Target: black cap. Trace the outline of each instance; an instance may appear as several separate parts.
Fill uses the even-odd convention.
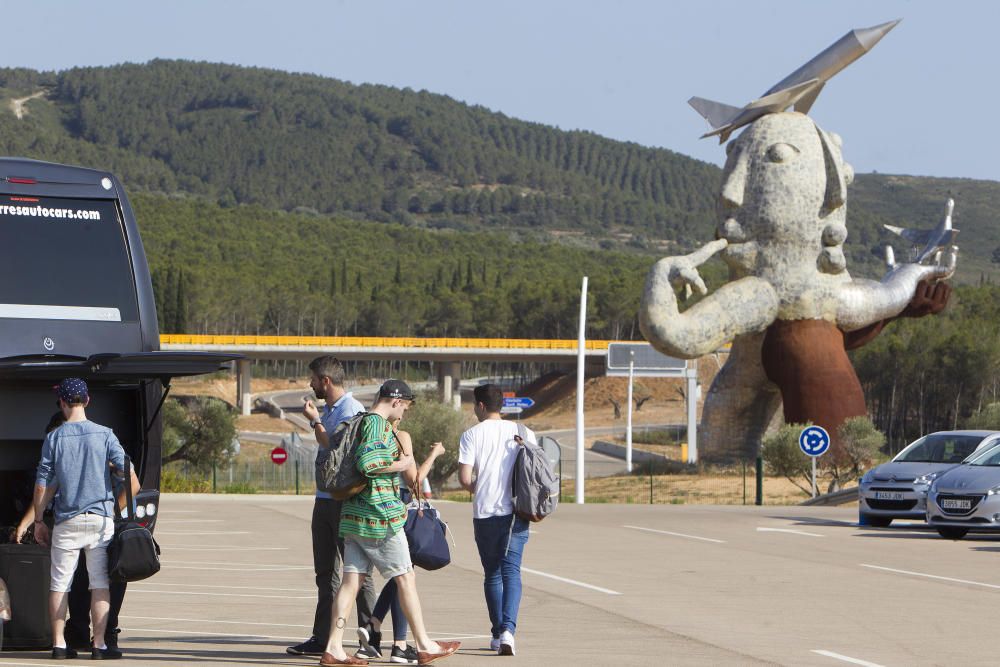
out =
[[[391,379],[384,382],[381,386],[378,393],[379,398],[403,399],[411,401],[415,399],[415,395],[407,384],[401,380],[395,379]]]

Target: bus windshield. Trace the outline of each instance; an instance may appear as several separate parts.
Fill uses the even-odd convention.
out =
[[[138,309],[134,281],[125,236],[115,201],[10,195],[0,195],[0,318],[61,319],[104,321],[138,321]]]

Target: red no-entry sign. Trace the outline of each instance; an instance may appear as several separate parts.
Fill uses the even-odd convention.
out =
[[[270,455],[272,462],[278,465],[284,464],[287,460],[288,456],[287,451],[283,448],[279,446],[274,448],[271,452]]]

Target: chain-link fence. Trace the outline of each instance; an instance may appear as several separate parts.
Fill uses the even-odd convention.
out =
[[[209,468],[198,468],[184,462],[166,464],[163,469],[161,489],[165,492],[238,493],[266,493],[311,494],[315,492],[313,460],[302,457],[289,457],[285,463],[279,465],[267,460],[226,463]]]

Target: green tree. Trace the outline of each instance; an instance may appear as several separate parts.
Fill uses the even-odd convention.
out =
[[[196,397],[182,402],[174,398],[168,398],[163,407],[163,463],[184,460],[199,468],[205,469],[225,461],[230,452],[231,445],[236,435],[236,416],[229,405],[220,400],[207,397]]]
[[[812,464],[809,457],[799,447],[799,437],[802,431],[809,424],[786,424],[769,436],[765,437],[762,443],[761,454],[768,472],[773,475],[784,477],[805,493],[811,496],[811,474]]]
[[[408,409],[399,429],[409,432],[413,441],[414,455],[418,462],[424,460],[434,442],[442,442],[445,447],[445,453],[438,457],[428,477],[432,487],[438,487],[458,470],[458,442],[463,431],[474,423],[471,414],[464,414],[455,410],[452,406],[441,403],[433,394],[424,394]]]

